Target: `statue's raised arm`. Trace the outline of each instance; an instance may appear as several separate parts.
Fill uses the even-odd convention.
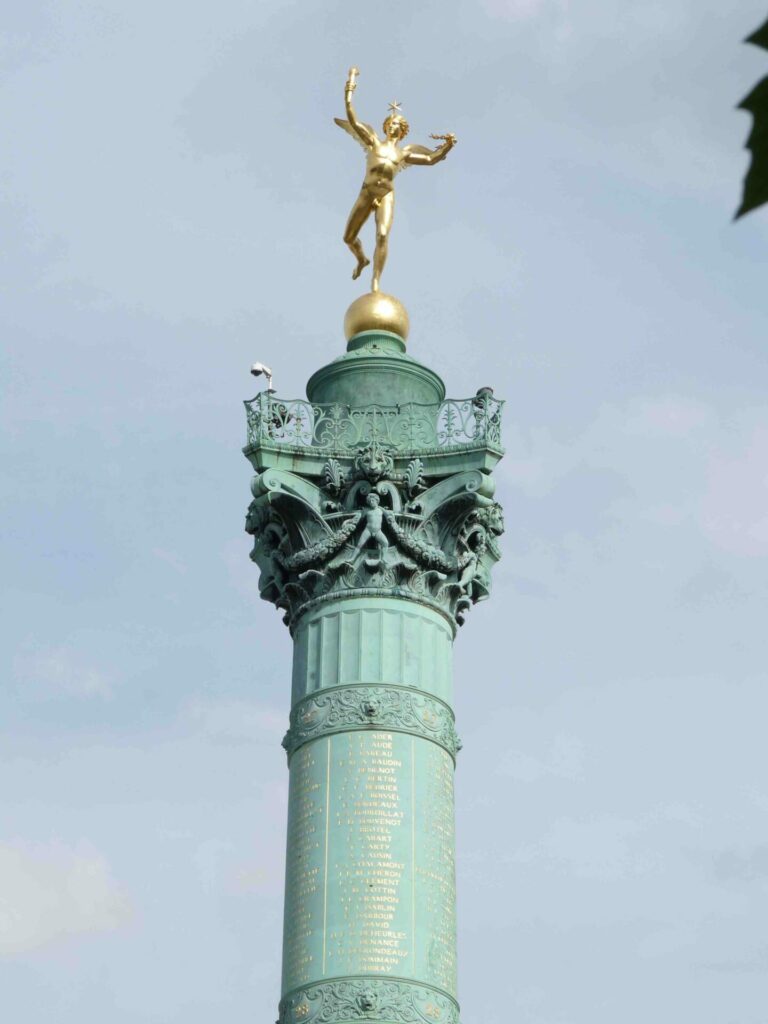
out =
[[[410,144],[404,147],[405,160],[408,165],[423,166],[430,166],[442,161],[456,144],[457,140],[453,133],[442,135],[431,134],[430,137],[437,140],[443,140],[443,145],[433,150],[420,145]]]
[[[375,132],[371,126],[358,120],[352,102],[352,97],[356,87],[356,80],[359,74],[358,68],[352,67],[349,71],[345,87],[345,108],[350,128],[367,149],[372,146],[378,140]]]
[[[367,153],[365,177],[360,192],[349,216],[343,238],[358,262],[352,276],[356,280],[369,263],[359,238],[359,232],[372,212],[375,216],[376,238],[372,291],[377,293],[388,250],[388,238],[394,212],[394,178],[401,170],[410,165],[430,166],[443,160],[457,142],[453,134],[432,136],[443,144],[435,149],[417,145],[399,146],[409,130],[409,126],[400,109],[398,101],[390,104],[390,112],[383,124],[384,139],[380,139],[372,126],[358,120],[352,101],[359,73],[357,67],[351,67],[345,86],[345,105],[347,120],[335,118],[335,122],[363,146]]]

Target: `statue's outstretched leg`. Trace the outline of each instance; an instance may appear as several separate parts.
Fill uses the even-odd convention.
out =
[[[352,275],[353,280],[358,278],[364,269],[370,262],[366,257],[361,243],[358,236],[360,230],[369,216],[373,207],[373,201],[366,193],[361,192],[350,213],[344,233],[343,239],[357,259],[357,265]]]
[[[377,292],[379,288],[380,277],[387,259],[388,249],[388,237],[392,222],[394,210],[394,192],[390,192],[380,200],[375,212],[376,226],[376,239],[374,255],[374,267],[372,283],[372,291]]]
[[[361,552],[371,537],[370,531],[366,526],[355,548],[353,558],[356,558]]]

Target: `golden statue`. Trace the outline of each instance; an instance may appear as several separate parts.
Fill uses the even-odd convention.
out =
[[[456,137],[452,134],[429,136],[444,143],[434,150],[420,145],[397,145],[409,132],[409,125],[400,110],[400,103],[389,104],[390,112],[383,124],[384,139],[380,139],[371,125],[359,121],[352,105],[352,95],[355,90],[359,70],[354,67],[350,69],[345,89],[345,104],[348,120],[334,118],[335,122],[366,149],[366,173],[359,195],[349,216],[344,234],[344,240],[356,258],[357,264],[352,276],[356,280],[370,262],[366,257],[358,234],[373,210],[375,212],[376,236],[373,265],[372,292],[378,292],[380,279],[387,257],[389,233],[394,211],[394,178],[401,170],[410,165],[430,166],[443,160],[456,143]]]

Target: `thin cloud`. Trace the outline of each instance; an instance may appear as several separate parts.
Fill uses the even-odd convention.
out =
[[[112,695],[112,680],[103,670],[87,663],[77,649],[66,645],[21,653],[14,660],[14,674],[17,684],[26,690],[30,690],[39,696],[50,697],[64,696],[84,699],[95,698],[106,699]]]
[[[564,779],[579,780],[583,777],[584,747],[578,738],[560,735],[554,738],[547,751],[541,752],[541,756],[536,756],[516,746],[504,754],[497,770],[499,774],[506,775],[518,782],[537,782],[548,777]]]
[[[726,882],[740,882],[765,884],[768,879],[768,845],[763,844],[754,847],[750,850],[731,850],[725,851],[716,857],[714,863],[714,871],[717,879]]]
[[[68,847],[56,842],[45,844],[2,842],[0,846],[0,904],[4,908],[0,918],[0,954],[17,954],[31,951],[76,934],[112,931],[124,925],[132,915],[129,901],[114,879],[108,863],[100,853],[86,844]]]
[[[715,452],[708,468],[707,490],[703,500],[701,520],[706,535],[714,544],[733,554],[744,556],[768,556],[768,410],[763,410],[759,416],[752,415],[739,418],[728,438],[728,449]]]
[[[494,17],[512,21],[526,21],[537,17],[543,14],[553,12],[561,14],[567,10],[568,5],[567,0],[483,0],[482,5],[487,14]]]
[[[181,723],[193,727],[211,738],[233,741],[275,743],[277,737],[281,737],[287,726],[287,714],[271,707],[243,700],[212,700],[201,698],[194,698],[185,705],[181,714]]]

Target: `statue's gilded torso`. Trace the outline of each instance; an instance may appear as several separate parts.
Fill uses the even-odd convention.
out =
[[[403,167],[405,162],[404,152],[395,144],[388,141],[375,144],[368,152],[366,163],[366,172],[363,187],[377,197],[382,197],[392,191],[394,186],[394,178]]]

